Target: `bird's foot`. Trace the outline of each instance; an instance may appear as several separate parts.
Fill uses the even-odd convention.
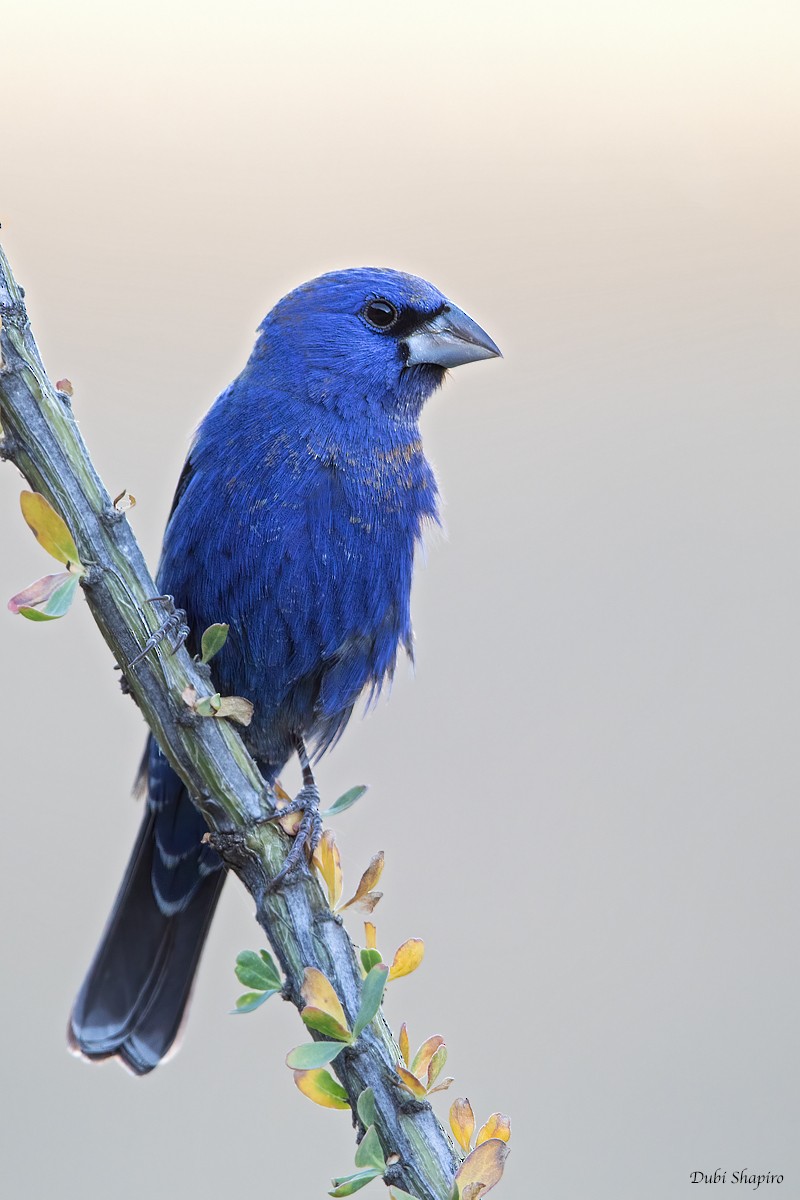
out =
[[[297,795],[290,803],[274,812],[265,820],[272,821],[300,812],[304,813],[291,847],[281,868],[271,881],[269,886],[270,890],[275,890],[291,873],[308,867],[308,860],[318,845],[322,834],[322,819],[320,815],[320,796],[316,783],[305,783]]]
[[[129,667],[137,664],[153,649],[161,643],[167,637],[171,638],[170,651],[174,654],[184,643],[190,631],[185,623],[186,611],[175,607],[174,598],[170,595],[151,597],[149,603],[162,603],[167,613],[162,623],[148,639],[140,653],[129,662]]]

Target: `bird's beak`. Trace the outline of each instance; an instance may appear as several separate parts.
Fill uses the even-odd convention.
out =
[[[481,327],[464,312],[452,304],[448,304],[435,318],[404,339],[408,348],[407,365],[433,364],[447,368],[502,355],[497,345]]]

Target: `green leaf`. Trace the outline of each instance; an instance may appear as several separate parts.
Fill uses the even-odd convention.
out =
[[[382,1147],[374,1124],[368,1127],[363,1138],[357,1148],[354,1161],[356,1166],[363,1169],[372,1169],[384,1174],[386,1169],[386,1162]]]
[[[221,694],[217,692],[209,696],[203,697],[196,702],[194,706],[195,710],[200,716],[207,717],[211,717],[215,716],[221,705],[222,701]]]
[[[280,989],[270,989],[262,992],[251,992],[245,993],[237,999],[235,1008],[232,1012],[232,1016],[247,1013],[254,1011],[273,995],[278,993]]]
[[[286,1063],[292,1070],[313,1070],[327,1065],[334,1060],[344,1047],[344,1043],[339,1042],[319,1041],[304,1044],[294,1048],[287,1056]]]
[[[34,621],[45,621],[63,617],[68,610],[74,598],[78,585],[78,576],[69,572],[61,572],[43,577],[10,599],[7,606],[10,611]]]
[[[236,960],[235,974],[240,983],[247,988],[262,991],[270,990],[274,991],[281,990],[282,986],[281,977],[273,960],[267,951],[263,951],[259,954],[253,951],[248,950],[240,953]]]
[[[381,1176],[382,1172],[373,1169],[369,1169],[349,1176],[336,1178],[332,1181],[335,1186],[328,1194],[332,1197],[345,1197],[350,1196],[364,1187],[374,1179]]]
[[[301,1018],[306,1026],[322,1034],[324,1037],[348,1044],[352,1041],[352,1036],[349,1030],[343,1027],[337,1019],[329,1013],[314,1007],[308,1006],[301,1011]]]
[[[379,963],[371,968],[364,981],[362,988],[361,1005],[353,1027],[353,1039],[357,1038],[362,1031],[373,1019],[379,1010],[389,970],[388,966],[383,963]]]
[[[329,816],[336,815],[345,811],[354,805],[365,793],[368,789],[368,785],[358,785],[351,788],[338,798],[327,810],[323,811],[322,816]]]
[[[208,663],[212,657],[220,651],[226,642],[229,631],[229,625],[224,623],[215,623],[206,628],[202,635],[201,642],[201,659],[202,663]]]
[[[360,955],[361,961],[364,969],[367,973],[376,965],[382,962],[382,957],[380,953],[377,949],[368,949],[361,949]]]
[[[63,519],[42,494],[23,490],[20,497],[20,505],[24,519],[43,548],[52,556],[69,567],[75,567],[77,574],[84,574],[75,543],[69,530]]]
[[[363,1125],[367,1128],[375,1124],[376,1118],[376,1110],[374,1093],[372,1088],[366,1088],[359,1095],[357,1101],[357,1114]]]
[[[390,1189],[390,1200],[416,1200],[418,1199],[404,1190],[392,1185]]]

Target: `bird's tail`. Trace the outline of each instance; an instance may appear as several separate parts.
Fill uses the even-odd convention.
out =
[[[73,1008],[68,1029],[69,1046],[76,1054],[95,1061],[115,1056],[137,1076],[151,1071],[168,1052],[180,1031],[198,962],[226,874],[217,856],[199,843],[205,826],[182,787],[153,743],[150,752],[150,799],[128,867],[98,949]]]

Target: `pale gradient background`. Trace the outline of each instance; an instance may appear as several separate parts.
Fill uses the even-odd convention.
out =
[[[443,1032],[458,1085],[481,1117],[498,1107],[514,1118],[513,1154],[499,1196],[576,1200],[681,1200],[697,1168],[784,1172],[782,1195],[799,1195],[798,971],[798,435],[800,9],[795,0],[489,4],[98,2],[4,4],[0,25],[2,233],[52,376],[69,376],[85,435],[109,489],[138,495],[133,522],[152,564],[190,430],[246,358],[259,318],[290,286],[332,267],[378,263],[425,274],[488,328],[507,357],[457,371],[424,417],[425,440],[446,497],[447,539],[436,540],[415,586],[418,674],[401,669],[390,701],[352,729],[319,773],[326,797],[368,780],[370,797],[336,824],[351,885],[375,849],[386,849],[385,899],[377,914],[382,946],[422,935],[429,951],[422,971],[391,989],[389,1018],[409,1021],[413,1040]],[[127,859],[139,812],[128,795],[144,737],[137,710],[120,696],[108,654],[82,605],[63,622],[39,627],[0,612],[3,717],[2,1192],[13,1197],[207,1198],[256,1194],[314,1200],[353,1162],[347,1117],[312,1107],[295,1089],[282,1058],[303,1032],[288,1005],[232,1021],[234,953],[261,943],[246,896],[232,883],[214,927],[181,1055],[146,1081],[76,1063],[63,1049],[66,1017]],[[0,470],[0,598],[52,569],[17,515],[18,477],[8,465]]]

